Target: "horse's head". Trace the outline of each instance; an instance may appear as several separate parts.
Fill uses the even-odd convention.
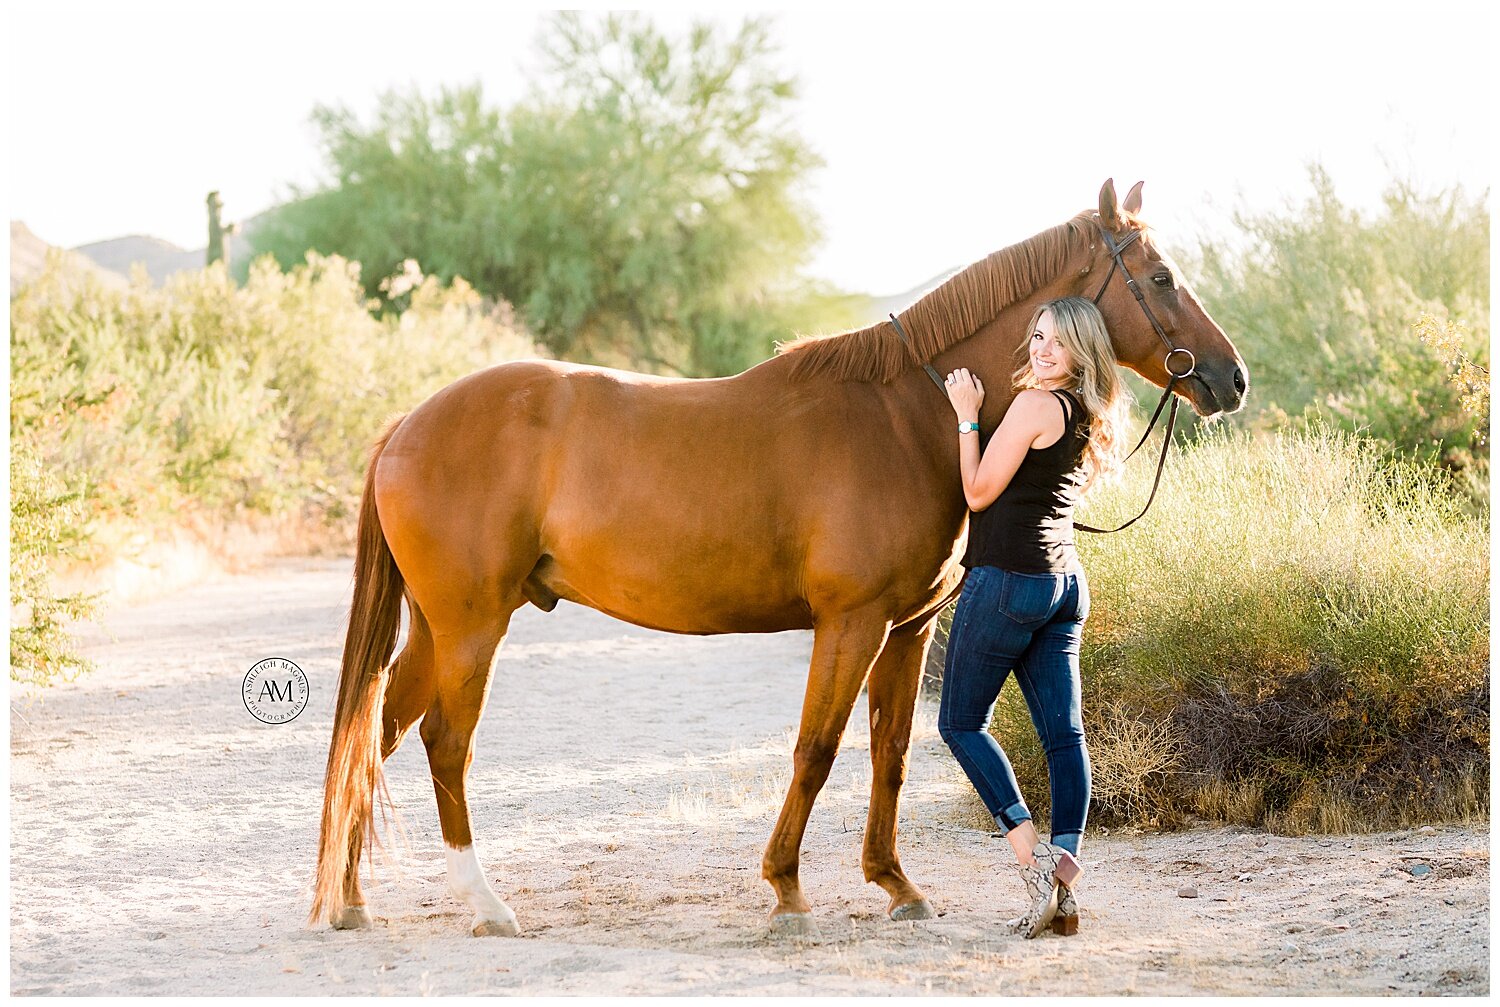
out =
[[[1105,284],[1098,305],[1105,318],[1119,362],[1163,388],[1173,373],[1181,375],[1192,365],[1192,374],[1176,386],[1201,417],[1234,412],[1242,407],[1248,386],[1248,370],[1237,350],[1200,303],[1186,279],[1139,220],[1142,184],[1138,182],[1118,204],[1112,179],[1101,188],[1096,221],[1101,229],[1085,279],[1086,295],[1095,296]],[[1153,316],[1161,331],[1151,324]]]

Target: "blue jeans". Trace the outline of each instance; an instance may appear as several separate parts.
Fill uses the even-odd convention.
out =
[[[1012,766],[988,728],[997,697],[1009,674],[1014,671],[1048,762],[1052,810],[1052,842],[1077,855],[1086,820],[1092,776],[1082,726],[1079,657],[1082,627],[1089,610],[1089,590],[1083,571],[1054,574],[1023,574],[981,565],[968,571],[949,632],[938,724],[939,731],[1004,834],[1032,816],[1020,792]]]

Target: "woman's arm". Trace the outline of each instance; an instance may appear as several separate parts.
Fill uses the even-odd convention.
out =
[[[1063,425],[1062,416],[1053,396],[1045,391],[1030,389],[1020,392],[1012,402],[981,458],[978,433],[959,433],[960,463],[965,499],[971,511],[983,511],[1005,490],[1033,443],[1050,434],[1054,440]],[[960,421],[976,422],[984,395],[982,384],[964,368],[952,373],[947,384],[950,400]]]

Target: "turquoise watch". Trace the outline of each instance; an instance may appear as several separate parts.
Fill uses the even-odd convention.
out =
[[[958,426],[958,430],[960,434],[973,432],[977,433],[979,430],[979,426],[977,422],[969,421],[963,421]]]

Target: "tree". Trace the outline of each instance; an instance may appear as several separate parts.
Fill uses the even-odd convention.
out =
[[[1312,194],[1303,205],[1282,211],[1236,213],[1235,222],[1249,241],[1244,252],[1224,252],[1206,241],[1190,256],[1204,302],[1243,352],[1251,374],[1252,408],[1235,421],[1261,425],[1322,420],[1369,434],[1405,450],[1440,459],[1456,470],[1487,462],[1482,418],[1463,408],[1462,392],[1450,382],[1444,360],[1422,345],[1418,321],[1451,326],[1453,349],[1482,366],[1487,359],[1489,299],[1489,220],[1484,198],[1454,187],[1428,195],[1399,180],[1388,187],[1380,211],[1364,216],[1338,199],[1329,175],[1315,164],[1310,170]]]
[[[271,252],[286,270],[301,264],[308,250],[360,262],[372,296],[376,279],[398,273],[407,258],[417,258],[424,272],[448,280],[480,263],[485,246],[473,244],[484,232],[471,214],[493,198],[499,162],[507,147],[501,115],[484,107],[480,87],[443,88],[433,100],[389,90],[379,97],[373,123],[366,125],[345,107],[316,106],[312,116],[331,177],[321,188],[301,193],[271,214],[250,236],[257,254]]]
[[[506,113],[485,107],[478,85],[442,90],[434,100],[395,92],[382,96],[374,123],[366,126],[345,109],[318,108],[314,115],[333,176],[330,184],[287,205],[258,236],[260,246],[290,264],[308,249],[358,259],[369,277],[389,275],[408,257],[446,281],[460,274],[485,294],[511,300],[543,344],[558,356],[684,374],[731,374],[765,357],[795,317],[805,328],[848,321],[815,309],[836,304],[796,276],[819,232],[798,187],[817,159],[787,121],[795,82],[775,71],[768,24],[748,19],[731,38],[699,23],[682,39],[670,39],[637,15],[612,14],[600,20],[565,12],[553,18],[541,39],[542,69],[531,94]]]

